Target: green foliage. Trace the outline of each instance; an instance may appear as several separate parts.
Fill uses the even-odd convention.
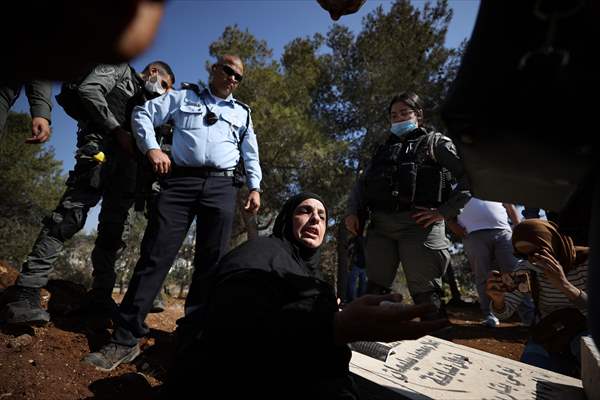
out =
[[[56,206],[64,189],[64,179],[61,175],[62,163],[54,158],[54,153],[53,149],[38,145],[25,144],[23,140],[31,136],[31,119],[27,114],[9,113],[0,145],[0,259],[5,259],[15,264],[20,264],[31,248],[40,228],[42,219]]]
[[[386,14],[380,6],[364,18],[362,31],[355,37],[346,27],[335,25],[328,33],[326,42],[331,51],[328,62],[329,86],[323,87],[317,98],[314,107],[326,122],[331,135],[349,142],[351,149],[348,161],[358,169],[362,168],[376,145],[386,137],[389,125],[388,106],[392,97],[402,91],[410,90],[419,93],[426,105],[425,113],[426,123],[442,128],[437,110],[457,67],[459,51],[445,48],[444,41],[452,14],[446,0],[441,0],[433,5],[426,1],[421,9],[417,9],[407,0],[396,0]]]
[[[321,193],[333,203],[345,193],[329,190],[347,176],[342,160],[346,149],[346,144],[324,135],[318,120],[314,119],[312,113],[312,102],[325,68],[322,60],[316,53],[323,39],[319,34],[313,38],[297,39],[286,46],[281,62],[271,59],[272,51],[266,47],[266,42],[255,39],[249,32],[242,32],[236,27],[226,27],[224,34],[210,48],[211,55],[215,57],[227,53],[239,54],[245,64],[245,78],[235,96],[252,106],[253,123],[258,137],[263,174],[262,217],[260,223],[272,219],[272,215],[278,211],[282,204],[291,194],[304,189]],[[330,191],[336,195],[329,196]]]
[[[194,269],[194,262],[196,230],[196,224],[193,223],[175,260],[167,277],[165,285],[168,286],[175,285],[179,288],[178,291],[177,297],[184,298],[186,290],[191,282],[192,276]]]
[[[235,96],[252,107],[252,116],[259,143],[263,181],[262,208],[258,223],[259,228],[266,228],[285,200],[292,194],[302,190],[313,191],[323,196],[329,207],[333,218],[339,221],[345,210],[347,196],[357,174],[371,155],[374,146],[386,136],[389,128],[388,105],[393,96],[404,90],[415,90],[426,102],[426,120],[440,128],[439,117],[436,112],[457,67],[460,50],[444,48],[444,40],[452,14],[446,0],[440,0],[433,4],[427,2],[417,9],[407,0],[396,0],[387,13],[380,7],[364,18],[362,31],[355,35],[342,25],[334,24],[327,34],[294,39],[286,45],[280,60],[274,60],[266,42],[235,26],[227,27],[221,37],[210,46],[210,53],[214,58],[227,53],[240,55],[245,65],[245,77]],[[334,277],[335,257],[336,237],[328,235],[328,246],[323,253],[323,264],[328,275]],[[242,218],[238,218],[234,232],[243,232]]]
[[[246,67],[257,68],[265,67],[272,55],[272,50],[268,48],[267,43],[263,40],[258,40],[247,30],[241,31],[237,25],[226,27],[220,38],[209,46],[209,53],[214,56],[217,55],[234,54],[240,56]]]
[[[93,250],[96,238],[96,231],[89,235],[81,232],[66,242],[63,250],[54,264],[54,268],[50,277],[51,279],[55,278],[69,280],[81,284],[87,288],[91,288],[92,282],[92,273],[93,269],[91,261],[91,254]]]
[[[330,225],[340,222],[345,210],[347,197],[356,176],[372,153],[373,148],[387,135],[389,124],[387,108],[392,97],[405,89],[416,91],[426,101],[425,118],[431,125],[442,128],[437,110],[457,69],[461,49],[448,49],[443,45],[452,13],[446,0],[421,3],[416,8],[407,0],[396,0],[386,13],[380,6],[364,18],[362,30],[355,35],[344,25],[334,24],[327,33],[294,39],[286,45],[280,59],[275,59],[267,43],[235,25],[226,27],[223,34],[208,47],[213,60],[226,53],[239,55],[245,64],[244,79],[235,96],[251,106],[253,123],[258,138],[263,176],[262,208],[256,224],[259,230],[268,230],[282,204],[289,196],[302,190],[314,191],[324,198],[331,212]],[[9,119],[6,137],[0,148],[0,193],[6,193],[0,200],[0,257],[20,259],[27,253],[39,227],[40,218],[55,205],[63,189],[59,163],[53,159],[51,151],[21,144],[29,129],[27,117],[20,115]],[[178,284],[182,294],[192,271],[194,239],[193,231],[186,241],[168,278],[169,284]],[[118,268],[119,280],[126,283],[139,255],[139,246],[145,222],[137,218]],[[333,279],[335,275],[337,245],[335,235],[328,233],[322,261],[326,274]],[[237,216],[232,243],[239,243],[251,219]],[[244,191],[238,200],[241,205],[246,196]]]
[[[129,282],[136,264],[140,256],[141,244],[142,238],[147,224],[147,220],[142,212],[135,212],[132,208],[129,213],[127,231],[123,234],[124,247],[115,266],[115,270],[117,275],[117,282],[122,292],[126,283]]]

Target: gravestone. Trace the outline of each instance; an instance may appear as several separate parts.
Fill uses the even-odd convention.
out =
[[[390,392],[390,398],[459,400],[469,399],[492,400],[523,400],[527,399],[550,400],[584,400],[585,396],[581,380],[570,377],[430,336],[426,336],[416,340],[402,341],[390,348],[385,361],[353,351],[350,369],[352,373],[363,379],[379,385]],[[384,344],[375,347],[380,351]],[[352,347],[358,349],[361,345]]]
[[[583,337],[581,341],[581,363],[582,361],[581,372],[583,386],[588,400],[600,400],[600,388],[597,386],[600,381],[600,354],[591,337]]]

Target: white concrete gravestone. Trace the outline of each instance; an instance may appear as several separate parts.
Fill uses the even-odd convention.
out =
[[[581,380],[576,379],[444,340],[429,336],[425,336],[419,340],[403,341],[391,348],[385,362],[353,351],[350,369],[354,374],[378,384],[409,399],[437,399],[450,400],[454,399],[503,400],[520,400],[524,399],[555,400],[585,399]]]
[[[591,337],[583,337],[581,341],[581,359],[582,363],[581,372],[584,389],[588,400],[600,400],[600,388],[597,386],[600,382],[600,354]]]

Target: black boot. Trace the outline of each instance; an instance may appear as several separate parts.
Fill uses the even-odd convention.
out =
[[[34,288],[19,286],[15,286],[14,301],[8,302],[2,311],[0,318],[10,325],[34,325],[38,326],[43,325],[49,322],[50,316],[46,310],[42,309],[40,301],[40,288]]]
[[[140,353],[140,348],[138,344],[132,346],[128,346],[114,343],[109,343],[101,348],[100,350],[89,354],[82,359],[82,362],[96,367],[96,369],[107,372],[114,370],[116,367],[122,363],[128,363],[134,360]]]

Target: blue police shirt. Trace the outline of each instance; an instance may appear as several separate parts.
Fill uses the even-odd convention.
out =
[[[247,109],[235,102],[231,94],[226,100],[216,98],[206,89],[201,93],[202,99],[192,90],[172,90],[161,96],[134,108],[132,115],[133,133],[139,149],[145,154],[148,150],[160,148],[155,136],[154,128],[171,121],[174,127],[171,152],[174,163],[179,166],[198,167],[207,167],[225,170],[233,170],[237,164],[240,156],[238,141],[243,136],[241,151],[247,174],[247,184],[250,189],[259,189],[262,175],[259,163],[259,156],[257,140],[252,126],[252,122]],[[218,121],[210,127],[203,121],[208,109],[218,116]]]

